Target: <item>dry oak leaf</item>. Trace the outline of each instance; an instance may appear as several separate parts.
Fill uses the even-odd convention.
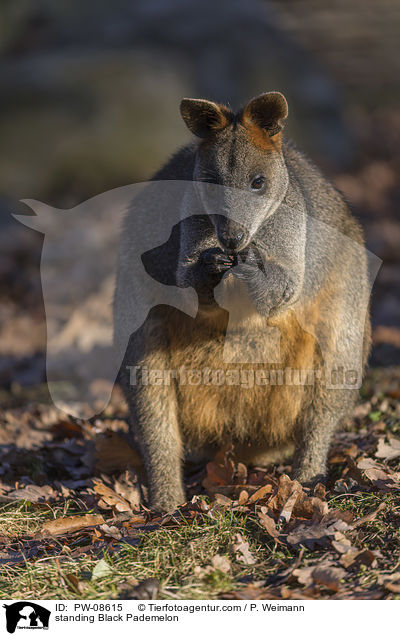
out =
[[[77,576],[71,573],[67,574],[63,574],[62,577],[64,581],[68,588],[72,590],[72,592],[77,592],[81,594],[83,593],[83,587],[82,583],[78,578]]]
[[[378,554],[368,549],[358,549],[351,544],[350,540],[345,537],[341,532],[335,532],[334,539],[332,542],[332,547],[341,555],[339,561],[346,569],[355,565],[358,569],[362,565],[371,566],[376,560]],[[351,526],[356,528],[356,523]],[[377,512],[375,511],[375,517]]]
[[[99,503],[100,508],[108,508],[110,507],[115,508],[116,511],[121,512],[127,512],[131,510],[131,506],[129,502],[119,495],[111,488],[105,485],[101,480],[97,479],[93,479],[94,487],[95,492],[101,496]]]
[[[357,528],[366,523],[368,523],[374,520],[380,512],[386,509],[386,505],[383,501],[375,510],[368,514],[358,519],[351,524],[352,528]]]
[[[363,565],[375,567],[376,563],[377,554],[375,552],[368,549],[358,550],[355,548],[353,548],[347,552],[340,557],[340,563],[346,568],[355,566],[358,570],[362,564]]]
[[[313,582],[317,584],[322,585],[335,592],[339,591],[340,582],[347,574],[343,568],[332,566],[323,567],[323,566],[314,568],[312,575]]]
[[[137,474],[131,470],[127,470],[115,481],[114,486],[115,492],[129,503],[132,509],[137,511],[140,510],[141,497]]]
[[[275,539],[279,538],[279,532],[276,527],[276,523],[272,517],[267,514],[267,508],[263,507],[260,512],[256,513],[258,514],[259,521],[262,526],[271,537]]]
[[[248,475],[247,467],[242,463],[239,462],[236,467],[235,482],[238,484],[246,484]]]
[[[400,474],[393,471],[387,466],[384,467],[370,458],[361,459],[357,464],[357,468],[362,471],[365,478],[371,482],[373,486],[380,490],[386,491],[386,492],[394,490],[400,490]]]
[[[311,566],[302,568],[298,568],[293,571],[293,575],[298,579],[299,583],[307,587],[311,587],[315,585],[323,586],[335,592],[339,591],[340,582],[347,574],[343,568],[331,565],[319,565],[315,566]]]
[[[213,461],[209,462],[206,466],[207,474],[202,483],[205,488],[213,495],[222,486],[227,486],[232,484],[235,471],[235,466],[233,461],[231,458],[231,453],[229,448],[223,447],[216,455]]]
[[[295,506],[297,502],[300,498],[302,493],[302,488],[299,483],[293,482],[293,488],[291,493],[285,502],[280,512],[279,517],[279,521],[289,522],[293,512]]]
[[[229,573],[231,569],[231,564],[229,560],[226,556],[219,555],[215,555],[211,560],[212,567],[216,570],[218,570],[224,573]]]
[[[326,524],[323,520],[319,523],[314,522],[310,523],[300,523],[287,537],[287,542],[294,546],[302,545],[312,551],[316,545],[326,547],[330,545],[330,539],[334,539],[335,533],[338,532],[342,532],[350,529],[350,527],[345,521],[337,520]]]
[[[94,441],[95,467],[98,472],[109,474],[132,466],[139,475],[144,475],[144,466],[141,458],[137,451],[131,447],[127,436],[113,431],[109,431],[104,435],[97,435]]]
[[[400,457],[400,439],[390,437],[387,444],[384,439],[380,438],[378,442],[377,450],[374,455],[379,458],[384,459],[389,461],[394,459]]]
[[[297,568],[292,571],[292,575],[297,578],[298,582],[306,587],[312,586],[313,582],[312,573],[316,566],[311,566],[309,567]]]
[[[8,494],[0,498],[1,501],[25,500],[34,503],[48,501],[57,498],[57,492],[49,485],[40,486],[32,484],[28,484],[25,488],[19,488],[9,492]]]
[[[272,485],[270,484],[266,484],[254,492],[249,498],[246,505],[250,505],[254,503],[258,502],[262,499],[265,499],[272,491]]]
[[[249,547],[249,543],[244,540],[243,536],[239,532],[235,536],[234,541],[231,545],[231,549],[237,561],[243,563],[247,565],[252,565],[257,562],[255,558],[251,553]]]
[[[320,518],[328,512],[328,504],[317,496],[309,497],[304,491],[300,483],[295,480],[291,480],[285,473],[280,477],[277,490],[268,503],[268,507],[274,511],[278,511],[280,520],[287,522],[291,519],[292,514],[297,517],[309,519],[316,517]]]
[[[122,538],[122,534],[116,526],[110,526],[106,524],[102,524],[99,529],[107,536],[114,539],[118,540]]]
[[[395,573],[380,575],[378,578],[378,584],[384,586],[386,590],[396,594],[400,594],[400,572],[393,572]]]
[[[92,526],[101,525],[105,523],[103,516],[99,514],[87,514],[80,516],[65,517],[45,522],[41,529],[41,534],[49,534],[54,536],[83,529]]]
[[[232,506],[233,502],[230,498],[224,495],[217,492],[215,495],[214,499],[214,503],[222,507],[228,507]]]
[[[249,497],[249,492],[248,494],[247,490],[241,490],[237,501],[237,505],[242,506],[246,504],[247,504]]]
[[[351,543],[351,541],[347,538],[346,538],[344,534],[340,532],[335,532],[334,537],[332,541],[332,545],[336,551],[340,554],[345,554],[354,551],[358,551]]]
[[[231,563],[229,559],[225,556],[219,555],[215,555],[211,560],[211,565],[204,567],[199,566],[195,566],[194,571],[195,575],[200,578],[203,578],[209,574],[217,570],[221,572],[226,574],[230,572],[231,568]]]

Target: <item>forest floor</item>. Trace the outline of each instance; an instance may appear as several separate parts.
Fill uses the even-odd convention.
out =
[[[207,466],[192,466],[187,478],[188,503],[171,515],[155,516],[143,505],[145,492],[137,456],[127,443],[127,410],[118,391],[102,416],[92,421],[75,420],[46,403],[41,403],[37,392],[2,394],[5,424],[0,434],[0,599],[8,599],[270,599],[369,599],[400,598],[400,367],[370,370],[363,386],[362,397],[351,420],[336,434],[329,457],[329,472],[326,486],[319,484],[312,493],[290,478],[290,465],[250,469],[237,463],[226,448]]]

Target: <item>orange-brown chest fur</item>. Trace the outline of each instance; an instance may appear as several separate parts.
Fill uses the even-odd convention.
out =
[[[173,369],[185,371],[178,376],[177,387],[180,426],[185,440],[193,448],[199,448],[206,444],[232,442],[245,443],[249,441],[273,447],[280,446],[292,438],[296,421],[309,395],[308,386],[286,384],[284,371],[288,368],[296,371],[313,369],[316,352],[315,338],[302,330],[291,310],[268,320],[260,316],[246,305],[236,324],[230,323],[228,335],[233,335],[233,339],[227,337],[228,313],[220,309],[206,316],[201,310],[195,320],[176,312],[169,324],[169,334],[171,365]],[[280,330],[280,351],[279,362],[258,362],[262,360],[271,360],[271,326]],[[238,362],[226,362],[223,355],[228,339],[230,360],[234,359],[235,346],[238,350]],[[247,346],[257,357],[246,357]],[[240,361],[256,358],[256,363]],[[274,338],[273,349],[277,345]]]

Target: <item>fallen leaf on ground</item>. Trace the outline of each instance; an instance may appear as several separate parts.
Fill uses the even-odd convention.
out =
[[[131,447],[127,436],[110,430],[106,435],[98,435],[95,439],[95,467],[97,471],[102,473],[111,474],[122,469],[132,466],[138,474],[142,475],[144,472],[144,467],[140,456],[135,449]]]
[[[106,524],[102,524],[99,529],[107,536],[114,539],[118,540],[122,537],[121,533],[117,527],[115,526],[110,526]]]
[[[229,573],[231,569],[231,564],[227,556],[217,555],[215,555],[211,560],[212,567],[216,570],[218,570],[224,573]]]
[[[400,572],[393,572],[395,573],[379,575],[378,580],[378,584],[384,586],[387,590],[396,594],[400,594]]]
[[[129,502],[119,495],[111,488],[105,485],[102,481],[97,479],[93,480],[94,484],[94,491],[98,494],[102,496],[98,503],[99,507],[106,509],[112,507],[118,512],[127,512],[131,510],[131,506]]]
[[[42,527],[41,532],[43,534],[49,534],[54,536],[83,529],[92,526],[100,525],[105,523],[103,516],[99,514],[86,514],[81,516],[77,516],[65,517],[45,522]]]
[[[358,550],[355,548],[353,548],[347,552],[340,557],[340,563],[346,568],[354,567],[358,568],[362,565],[371,566],[376,562],[376,554],[372,551],[368,549]]]
[[[250,505],[254,503],[258,502],[263,499],[272,492],[272,488],[273,489],[271,484],[266,484],[254,492],[249,498],[246,505]]]
[[[153,600],[157,599],[159,592],[160,586],[160,582],[155,578],[149,578],[142,581],[130,591],[125,593],[120,596],[121,599],[144,600]]]
[[[326,547],[330,545],[330,539],[334,539],[335,533],[344,531],[350,529],[350,526],[345,522],[341,520],[338,520],[333,522],[327,523],[320,522],[304,523],[299,524],[293,531],[288,534],[287,538],[287,542],[294,546],[302,545],[311,550],[315,549],[316,546]]]
[[[350,540],[346,538],[344,534],[340,532],[335,532],[334,537],[332,541],[332,545],[336,551],[340,554],[345,554],[350,551],[358,549],[353,547]]]
[[[293,570],[293,576],[297,578],[298,582],[306,587],[311,587],[316,585],[323,586],[335,592],[339,591],[340,582],[347,574],[343,568],[328,564],[326,565],[316,565],[300,568]]]
[[[257,562],[255,558],[250,551],[248,542],[244,540],[243,536],[239,532],[235,536],[234,541],[231,545],[231,549],[235,557],[238,562],[243,563],[247,565],[252,565]]]
[[[216,492],[220,486],[227,486],[232,484],[235,470],[234,462],[231,457],[231,453],[230,448],[224,447],[216,455],[213,461],[208,463],[206,467],[207,474],[203,481],[203,485],[212,495]]]
[[[279,521],[289,522],[292,515],[293,510],[302,492],[301,485],[294,483],[292,492],[287,499],[284,504],[279,514]]]
[[[221,572],[226,574],[231,571],[231,563],[227,556],[219,555],[215,555],[211,560],[211,564],[204,567],[196,566],[194,570],[195,575],[199,578],[203,578],[217,570]]]
[[[391,470],[388,466],[383,467],[372,459],[370,458],[366,458],[360,460],[357,464],[358,469],[360,469],[367,480],[369,480],[375,488],[388,492],[395,490],[400,490],[400,475]]]
[[[108,563],[103,559],[101,559],[96,565],[93,570],[92,573],[92,580],[94,581],[109,575],[112,571],[112,569]]]
[[[51,500],[57,498],[57,493],[50,485],[39,486],[32,484],[30,484],[25,487],[17,489],[10,492],[4,497],[1,498],[5,501],[25,500],[34,503],[42,502]]]
[[[276,524],[273,518],[264,512],[261,511],[257,513],[261,525],[272,538],[278,538],[280,534],[276,527]]]
[[[335,592],[339,590],[340,585],[340,581],[346,576],[346,572],[343,568],[332,566],[325,567],[315,567],[312,573],[312,578],[315,583],[322,585]]]
[[[373,333],[373,343],[376,344],[383,343],[392,345],[396,347],[400,347],[400,331],[397,327],[383,325],[379,325],[374,328]]]
[[[246,491],[248,490],[242,490],[239,495],[237,502],[239,506],[246,505],[249,499],[249,493]]]
[[[308,566],[310,567],[297,568],[292,571],[293,576],[297,578],[298,582],[306,587],[311,586],[313,583],[312,573],[314,569],[314,566]]]
[[[288,522],[292,515],[302,518],[310,519],[316,516],[320,518],[328,512],[328,503],[316,496],[309,497],[304,491],[300,483],[295,480],[291,480],[285,473],[280,478],[276,492],[267,504],[270,509],[278,512],[281,520]]]
[[[356,492],[360,490],[360,484],[354,479],[350,477],[344,479],[340,479],[335,482],[333,490],[335,493],[344,494]]]
[[[216,493],[214,499],[215,503],[223,507],[228,507],[232,506],[233,502],[230,498],[223,495],[219,493]]]
[[[235,478],[235,482],[238,484],[242,485],[246,484],[248,475],[247,466],[242,463],[239,462],[236,467]]]
[[[383,501],[375,510],[365,516],[358,519],[351,524],[353,529],[361,526],[372,521],[376,518],[378,514],[386,508],[386,505]]]
[[[114,486],[115,492],[126,500],[130,505],[131,509],[136,511],[140,510],[141,497],[139,483],[137,474],[131,470],[126,470],[119,478],[115,480]]]
[[[376,457],[390,461],[399,457],[400,457],[400,439],[392,437],[388,440],[387,444],[383,438],[379,438],[377,450],[375,454]]]
[[[84,592],[83,591],[83,587],[81,582],[78,578],[78,577],[71,573],[69,574],[63,574],[63,577],[67,586],[68,587],[74,592],[78,591],[80,593]]]

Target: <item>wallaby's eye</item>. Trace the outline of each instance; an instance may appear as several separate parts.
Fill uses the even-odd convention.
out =
[[[265,178],[261,175],[257,175],[251,182],[251,189],[257,191],[259,191],[263,189],[265,185]]]

